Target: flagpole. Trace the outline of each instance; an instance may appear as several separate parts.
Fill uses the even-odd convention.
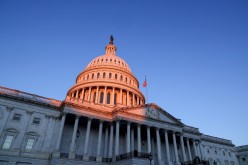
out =
[[[145,75],[146,87],[146,92],[147,104],[148,102],[148,95],[147,84],[146,77]]]

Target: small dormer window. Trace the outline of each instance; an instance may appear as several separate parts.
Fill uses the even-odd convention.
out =
[[[21,117],[21,114],[14,114],[13,119],[15,121],[20,121]]]
[[[38,125],[40,124],[40,121],[41,119],[37,117],[36,116],[33,120],[33,124]]]

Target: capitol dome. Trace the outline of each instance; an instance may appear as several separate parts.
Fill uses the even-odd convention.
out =
[[[99,107],[111,110],[116,107],[137,106],[145,104],[145,99],[143,95],[139,89],[139,83],[135,76],[133,75],[131,70],[127,63],[122,59],[116,55],[116,47],[113,42],[113,37],[111,36],[110,42],[105,48],[106,53],[93,59],[81,73],[77,76],[76,80],[76,84],[70,88],[67,94],[66,101],[91,107],[95,108]]]

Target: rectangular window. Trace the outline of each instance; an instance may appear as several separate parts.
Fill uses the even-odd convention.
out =
[[[3,145],[2,149],[9,149],[13,140],[14,137],[10,135],[7,135]]]
[[[33,124],[39,125],[40,124],[40,120],[42,119],[35,117],[33,120]]]
[[[21,117],[21,114],[14,114],[13,119],[15,121],[20,121]]]
[[[34,139],[28,139],[27,142],[25,150],[26,150],[30,151],[32,148],[34,143]]]

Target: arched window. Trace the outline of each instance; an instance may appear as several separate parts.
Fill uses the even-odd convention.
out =
[[[125,79],[125,80],[127,84],[127,76]]]
[[[117,74],[115,74],[115,78],[117,81]]]
[[[94,93],[93,96],[93,101],[95,104],[96,100],[96,93]]]
[[[92,75],[92,79],[94,79],[94,72]]]
[[[99,80],[100,77],[100,73],[97,73],[97,77]]]
[[[89,80],[89,75],[87,75],[87,80]]]
[[[123,76],[121,74],[120,79],[121,82],[123,80]]]
[[[104,79],[106,77],[106,73],[104,71],[103,76]]]
[[[112,73],[109,73],[109,77],[111,80],[112,74]]]
[[[104,93],[102,91],[100,94],[100,103],[102,104],[103,103]]]
[[[109,92],[107,95],[107,104],[111,104],[110,103],[111,94]]]

